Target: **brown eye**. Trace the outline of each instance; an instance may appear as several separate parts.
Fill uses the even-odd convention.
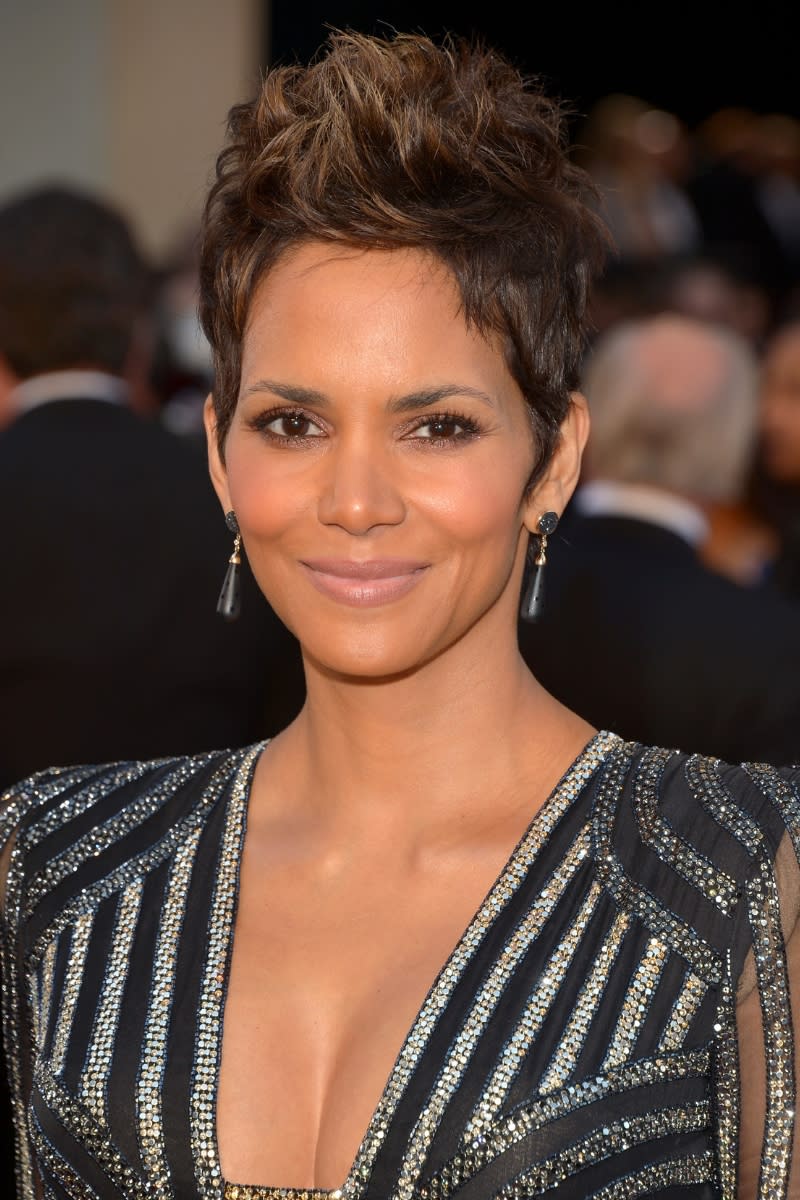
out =
[[[288,437],[307,437],[312,424],[309,419],[301,413],[294,414],[286,414],[279,418],[276,423],[278,426],[278,432]]]
[[[279,441],[302,441],[312,438],[324,437],[324,431],[318,424],[302,411],[292,412],[274,412],[261,414],[250,423],[252,427],[266,434],[274,440]]]

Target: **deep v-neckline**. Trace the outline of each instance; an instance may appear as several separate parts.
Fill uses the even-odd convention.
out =
[[[197,1179],[205,1196],[220,1196],[220,1187],[239,1188],[241,1195],[289,1200],[301,1195],[318,1200],[359,1200],[367,1185],[377,1153],[414,1070],[465,969],[488,932],[547,845],[554,828],[621,738],[605,730],[592,735],[538,808],[430,986],[404,1038],[343,1184],[332,1190],[239,1183],[222,1177],[217,1132],[217,1108],[221,1070],[224,1008],[230,980],[243,851],[249,803],[256,766],[268,740],[250,747],[240,762],[231,786],[224,826],[220,868],[212,909],[200,1018],[202,1050],[196,1063],[192,1105],[195,1117],[194,1151]]]

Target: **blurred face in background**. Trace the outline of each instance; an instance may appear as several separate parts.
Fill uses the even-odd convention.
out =
[[[779,482],[800,484],[800,320],[777,334],[764,352],[760,401],[760,425],[762,461],[768,475]]]

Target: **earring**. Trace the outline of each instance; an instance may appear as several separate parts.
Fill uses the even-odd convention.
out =
[[[223,618],[229,621],[236,620],[240,614],[241,602],[240,570],[241,566],[241,536],[236,515],[232,510],[225,514],[225,521],[228,528],[235,535],[233,551],[229,560],[221,591],[220,592],[216,610]]]
[[[528,548],[526,566],[526,580],[520,607],[520,616],[524,621],[535,622],[542,614],[544,598],[544,570],[546,563],[547,538],[554,532],[558,524],[558,515],[553,511],[547,511],[541,515],[537,524],[538,548],[535,552],[532,538]]]

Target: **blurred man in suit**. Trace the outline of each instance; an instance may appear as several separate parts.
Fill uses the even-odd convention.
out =
[[[740,492],[752,445],[756,412],[757,364],[751,349],[736,333],[681,316],[663,315],[618,325],[598,339],[585,369],[585,388],[592,418],[585,478],[548,550],[546,611],[538,625],[520,627],[521,650],[543,685],[592,722],[631,739],[715,755],[728,760],[761,759],[781,763],[800,760],[800,609],[762,588],[741,586],[703,566],[699,554],[714,505],[730,502]]]
[[[298,648],[247,577],[241,621],[227,625],[214,610],[232,544],[199,451],[162,427],[154,414],[148,379],[154,335],[150,273],[122,216],[99,198],[55,186],[19,195],[0,209],[0,407],[10,422],[0,434],[0,558],[4,566],[0,601],[0,786],[45,766],[199,751],[256,740],[287,724],[303,700]]]

